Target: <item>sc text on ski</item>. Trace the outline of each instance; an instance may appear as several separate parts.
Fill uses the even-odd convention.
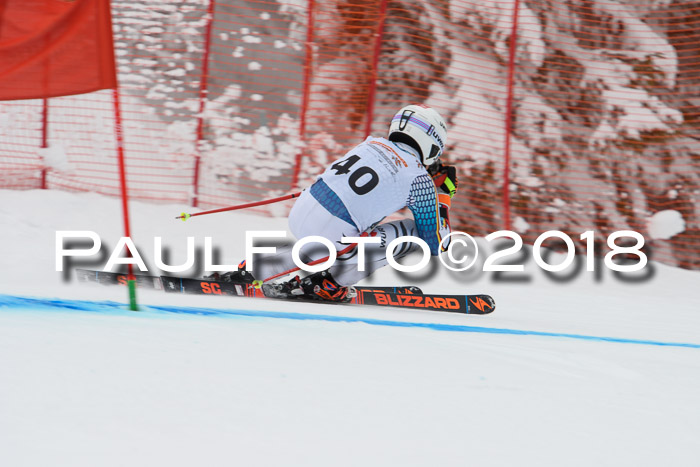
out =
[[[635,272],[644,268],[649,260],[643,251],[644,237],[636,231],[624,230],[611,233],[607,238],[608,250],[604,258],[605,267],[617,272]],[[573,263],[576,252],[576,247],[570,236],[561,231],[551,230],[539,235],[533,245],[532,252],[535,263],[545,271],[554,272],[563,271]],[[391,241],[386,247],[386,258],[391,267],[401,272],[417,272],[426,267],[430,260],[430,248],[423,239],[413,236],[402,236]],[[332,242],[322,236],[308,236],[297,241],[292,248],[293,261],[301,269],[308,272],[322,271],[332,266],[337,258],[337,251]],[[99,254],[103,243],[95,231],[56,231],[56,271],[63,271],[64,257],[89,257]],[[470,234],[460,231],[454,231],[449,236],[450,241],[444,255],[437,256],[444,267],[454,271],[465,271],[474,265],[479,254],[478,244]],[[522,272],[525,266],[521,264],[494,264],[499,260],[518,253],[523,247],[523,239],[517,232],[501,230],[483,237],[488,243],[501,238],[511,239],[514,245],[492,252],[485,260],[481,270],[485,272]],[[113,249],[103,270],[111,273],[115,265],[133,264],[143,272],[149,271],[143,258],[130,237],[121,237]],[[157,236],[153,238],[155,266],[163,271],[176,273],[185,272],[195,265],[195,237],[187,237],[187,260],[181,265],[168,265],[163,262],[162,237]],[[273,246],[254,246],[256,240],[286,237],[286,231],[246,231],[245,256],[247,267],[252,268],[256,253],[274,253],[277,249]],[[407,242],[418,244],[422,253],[422,258],[418,263],[411,265],[399,264],[393,255],[399,246]],[[300,248],[310,243],[324,244],[329,253],[324,262],[312,265],[305,264],[300,257]],[[544,259],[541,251],[543,243],[551,238],[565,245],[566,255],[562,263],[551,265]],[[357,244],[359,272],[365,270],[365,245],[381,243],[378,237],[342,237],[341,244]],[[238,264],[213,264],[212,237],[204,237],[204,266],[206,271],[228,271],[237,269]],[[596,247],[593,230],[581,233],[579,239],[585,242],[586,271],[594,271]],[[632,264],[617,264],[612,259],[617,255],[636,256],[639,260]],[[93,242],[88,248],[66,248],[66,239]],[[631,237],[636,243],[631,246],[617,244],[618,240]],[[120,256],[126,247],[129,253],[127,257]],[[444,256],[448,258],[454,266],[447,263]]]

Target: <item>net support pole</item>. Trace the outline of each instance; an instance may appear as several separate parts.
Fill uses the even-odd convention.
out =
[[[193,178],[192,201],[192,207],[198,207],[199,201],[199,181],[201,169],[201,144],[204,138],[203,130],[204,126],[204,113],[206,106],[206,102],[208,95],[208,84],[209,60],[211,45],[211,35],[215,9],[215,0],[210,0],[208,5],[206,26],[205,33],[205,47],[202,60],[199,94],[199,110],[197,118],[197,124],[195,150],[195,161]]]
[[[368,90],[367,117],[365,125],[365,138],[370,136],[373,122],[375,105],[379,58],[381,51],[388,0],[382,0],[380,5],[379,16],[379,20],[377,25],[377,29],[374,35],[374,49],[370,72],[370,78]]]
[[[120,95],[117,85],[113,90],[114,117],[115,119],[115,135],[118,157],[120,180],[120,189],[122,204],[122,209],[125,237],[130,237],[130,229],[128,199],[128,195],[124,149],[123,131],[120,101]],[[128,269],[127,282],[129,297],[129,306],[132,311],[138,311],[138,307],[136,297],[136,288],[135,279],[133,273],[133,264],[127,264]]]
[[[309,98],[311,74],[313,63],[314,14],[315,3],[314,0],[308,0],[307,27],[305,46],[304,72],[302,90],[302,100],[300,112],[299,141],[305,142],[306,124],[306,118],[309,102]],[[298,185],[303,153],[303,149],[296,154],[295,159],[292,177],[291,189],[294,190]]]
[[[42,139],[41,148],[44,149],[48,148],[48,99],[45,97],[42,101]],[[41,172],[41,189],[47,189],[47,168],[44,159],[43,166]]]
[[[514,0],[512,18],[512,24],[509,45],[508,72],[507,73],[507,96],[506,101],[505,124],[504,159],[504,169],[502,195],[503,201],[504,223],[504,230],[511,230],[511,211],[509,190],[510,186],[510,172],[511,138],[513,115],[513,94],[515,74],[515,65],[518,24],[519,8],[520,0]]]

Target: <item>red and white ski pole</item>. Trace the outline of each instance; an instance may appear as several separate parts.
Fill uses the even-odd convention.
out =
[[[174,219],[181,219],[185,221],[191,217],[192,217],[221,212],[237,210],[274,203],[285,200],[290,199],[296,198],[300,196],[301,192],[297,192],[299,193],[295,193],[272,199],[266,200],[250,203],[238,205],[206,211],[201,212],[192,214],[184,213]]]

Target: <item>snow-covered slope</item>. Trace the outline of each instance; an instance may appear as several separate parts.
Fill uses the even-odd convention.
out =
[[[122,232],[120,201],[92,194],[45,191],[0,191],[0,463],[7,465],[437,465],[696,465],[700,456],[700,313],[699,274],[654,264],[652,278],[636,284],[624,283],[605,270],[598,281],[584,270],[567,282],[555,283],[526,262],[527,282],[504,282],[486,274],[455,277],[439,266],[427,277],[402,277],[387,268],[370,280],[377,285],[416,283],[428,292],[491,293],[499,303],[496,313],[484,317],[326,305],[310,305],[251,299],[169,295],[139,290],[143,311],[133,312],[107,304],[74,304],[71,300],[127,301],[125,289],[65,282],[55,268],[55,230],[93,230],[112,248]],[[221,262],[237,263],[242,256],[245,230],[285,230],[286,220],[228,213],[175,222],[174,217],[189,207],[132,203],[132,235],[147,263],[153,265],[153,236],[159,235],[172,250],[171,264],[184,261],[185,236],[212,237],[221,251]],[[14,297],[37,297],[29,304]]]

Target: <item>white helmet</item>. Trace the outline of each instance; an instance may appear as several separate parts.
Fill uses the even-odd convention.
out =
[[[388,137],[391,142],[402,142],[414,148],[419,152],[421,163],[425,166],[433,165],[443,152],[447,139],[447,130],[444,120],[436,110],[422,105],[408,105],[395,114],[391,122]]]

